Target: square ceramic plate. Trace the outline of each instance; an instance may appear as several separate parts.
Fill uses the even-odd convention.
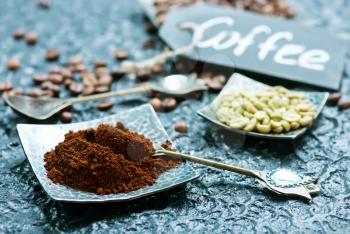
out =
[[[140,133],[151,139],[156,147],[170,139],[153,109],[149,103],[120,113],[103,118],[91,121],[71,124],[57,125],[46,125],[18,124],[17,128],[24,151],[33,170],[40,183],[46,192],[52,199],[65,202],[86,203],[113,202],[120,202],[132,200],[154,194],[184,184],[199,177],[192,167],[187,163],[182,163],[175,168],[165,172],[160,175],[155,184],[142,188],[138,190],[123,194],[96,195],[96,194],[77,190],[63,185],[53,183],[46,175],[46,170],[44,166],[44,154],[55,147],[58,143],[63,141],[65,133],[71,130],[75,131],[84,129],[97,127],[101,123],[114,124],[118,121],[123,122],[126,126],[132,130]]]
[[[290,132],[277,134],[278,133],[270,133],[266,134],[254,132],[247,132],[243,130],[234,129],[220,122],[216,117],[214,109],[217,105],[219,100],[223,94],[233,91],[242,89],[249,90],[263,90],[270,86],[262,83],[249,78],[238,73],[234,73],[218,96],[214,100],[213,102],[197,112],[201,116],[206,119],[215,124],[231,131],[243,134],[250,136],[264,138],[286,140],[292,140],[300,136],[307,131],[306,127],[291,131]],[[326,102],[329,95],[328,92],[310,92],[304,91],[305,94],[315,106],[317,110],[316,117],[317,118],[321,112]]]

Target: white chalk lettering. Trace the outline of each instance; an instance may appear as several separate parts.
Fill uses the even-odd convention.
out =
[[[265,25],[257,25],[244,36],[243,37],[241,32],[230,29],[235,25],[234,19],[230,17],[217,17],[204,22],[197,27],[193,35],[194,38],[199,38],[217,27],[228,27],[208,38],[203,38],[196,46],[200,48],[211,48],[215,50],[223,50],[232,48],[232,52],[234,56],[239,57],[243,55],[249,47],[257,49],[257,57],[260,61],[264,61],[272,53],[272,58],[275,63],[290,66],[297,66],[308,69],[321,71],[325,69],[325,65],[330,59],[330,54],[323,50],[317,49],[307,50],[304,45],[290,43],[294,40],[293,33],[288,31],[273,32],[269,26]],[[255,43],[257,46],[253,47]]]

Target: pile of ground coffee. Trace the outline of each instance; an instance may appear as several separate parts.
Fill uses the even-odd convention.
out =
[[[154,183],[159,175],[166,170],[175,167],[179,162],[167,158],[149,157],[156,152],[151,141],[147,138],[126,128],[122,123],[118,122],[115,126],[101,124],[97,129],[88,129],[76,132],[70,132],[65,135],[64,141],[58,144],[54,150],[50,151],[45,154],[45,166],[48,176],[53,182],[66,185],[76,189],[92,192],[98,194],[123,193],[132,191]]]

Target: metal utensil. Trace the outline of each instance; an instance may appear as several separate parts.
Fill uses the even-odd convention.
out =
[[[312,200],[312,195],[317,195],[321,190],[313,183],[317,181],[317,177],[313,176],[307,176],[301,175],[289,170],[283,169],[278,169],[270,171],[257,171],[238,167],[202,158],[171,151],[161,149],[157,150],[154,156],[168,156],[179,159],[190,161],[201,164],[216,168],[225,170],[237,173],[251,177],[256,178],[258,182],[271,191],[277,194],[282,196],[295,197],[304,199],[308,200]]]
[[[60,99],[58,98],[33,98],[26,96],[4,96],[3,98],[8,105],[15,110],[25,115],[34,119],[43,120],[52,116],[56,113],[65,108],[76,103],[81,103],[101,99],[117,96],[123,96],[144,93],[151,91],[155,91],[163,93],[170,96],[183,96],[196,91],[206,90],[208,88],[203,81],[196,79],[195,75],[187,76],[178,74],[176,75],[171,75],[164,78],[159,82],[155,83],[155,82],[146,83],[138,87],[99,94],[92,95],[73,98]]]

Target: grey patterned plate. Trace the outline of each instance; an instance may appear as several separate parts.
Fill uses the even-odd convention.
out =
[[[286,133],[279,133],[281,134],[274,133],[270,133],[266,134],[254,132],[247,132],[242,130],[234,129],[222,123],[217,119],[214,111],[220,97],[224,94],[231,91],[244,89],[247,90],[264,90],[269,86],[262,83],[249,78],[238,73],[234,73],[218,96],[214,100],[213,102],[197,112],[199,115],[215,124],[231,131],[243,134],[250,136],[264,138],[286,140],[292,140],[300,136],[307,131],[308,128],[302,128]],[[322,110],[330,93],[326,92],[310,92],[304,91],[305,95],[310,99],[317,109],[316,118],[318,117]]]
[[[170,139],[153,109],[149,104],[146,104],[120,113],[103,118],[91,121],[71,124],[59,125],[44,125],[18,124],[17,128],[23,148],[33,170],[40,183],[46,192],[52,199],[66,202],[87,203],[110,202],[121,202],[136,199],[169,189],[184,184],[197,178],[198,174],[194,170],[188,163],[182,163],[175,168],[165,172],[160,175],[155,184],[128,193],[122,194],[97,195],[93,193],[85,192],[73,189],[69,187],[53,183],[47,176],[43,158],[45,153],[53,148],[60,142],[64,140],[64,134],[71,130],[75,131],[84,129],[97,127],[101,123],[114,124],[118,121],[123,122],[126,126],[132,130],[143,134],[154,142],[156,147]]]

